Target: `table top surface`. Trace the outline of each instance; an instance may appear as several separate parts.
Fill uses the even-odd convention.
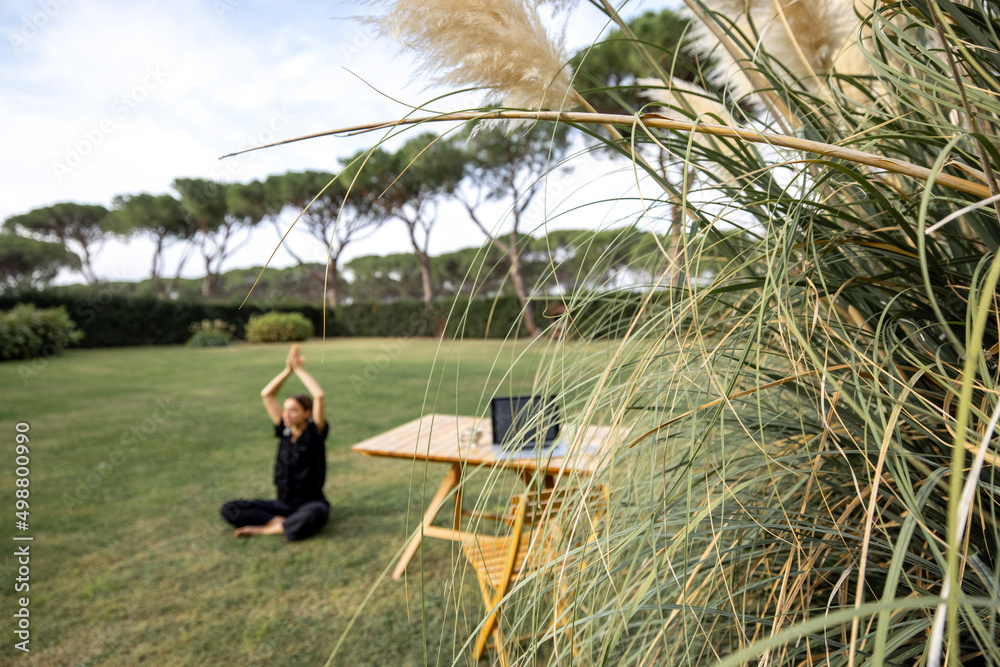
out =
[[[352,446],[352,450],[367,455],[463,464],[477,466],[506,467],[524,470],[543,470],[551,474],[571,472],[586,474],[593,473],[606,459],[614,443],[624,437],[624,430],[606,426],[589,426],[580,435],[575,428],[563,428],[555,446],[508,452],[492,445],[492,433],[489,419],[475,417],[437,414],[429,414],[372,437]]]

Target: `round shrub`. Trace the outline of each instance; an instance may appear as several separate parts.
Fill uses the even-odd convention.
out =
[[[7,312],[0,312],[0,360],[29,359],[42,356],[48,357],[58,354],[68,346],[82,339],[84,334],[76,329],[75,323],[71,320],[63,307],[40,309],[33,304],[18,304]]]
[[[300,313],[295,312],[285,313],[276,311],[260,315],[256,315],[251,317],[245,328],[246,339],[250,342],[258,343],[269,342],[285,342],[305,340],[313,335],[313,323]]]
[[[227,346],[231,344],[236,327],[220,319],[213,320],[204,320],[192,324],[189,329],[193,335],[187,343],[190,347],[212,347]]]

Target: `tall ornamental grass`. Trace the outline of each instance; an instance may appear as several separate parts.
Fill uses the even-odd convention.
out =
[[[971,179],[995,193],[998,66],[995,6],[912,2],[877,4],[837,43],[821,43],[826,23],[801,21],[814,3],[763,3],[741,16],[728,7],[691,3],[704,27],[700,47],[713,37],[725,71],[704,84],[705,95],[749,126],[896,159],[930,170],[929,179],[916,179],[857,163],[719,137],[710,142],[690,133],[636,128],[634,141],[658,145],[678,158],[689,179],[657,179],[669,187],[659,200],[681,201],[686,217],[682,271],[691,279],[710,252],[730,258],[705,287],[689,279],[677,288],[652,287],[651,301],[602,374],[564,363],[552,373],[587,387],[580,411],[594,408],[633,428],[607,468],[615,499],[598,541],[568,543],[565,558],[512,593],[511,632],[532,634],[552,647],[545,661],[588,664],[855,665],[1000,664],[996,447],[998,309],[997,210],[993,201],[934,183],[941,173]],[[857,49],[865,58],[843,72],[808,49],[816,44],[832,55]],[[536,603],[568,588],[573,600],[561,618]],[[664,113],[719,124],[727,121],[675,104]],[[521,646],[520,664],[538,662],[538,647],[532,642]],[[726,86],[734,70],[748,88]]]
[[[576,424],[609,423],[627,428],[594,481],[611,485],[611,503],[600,511],[581,503],[568,520],[560,557],[513,587],[501,619],[515,664],[695,665],[1000,665],[1000,582],[996,424],[998,420],[998,248],[997,125],[1000,120],[1000,26],[996,5],[975,2],[686,1],[697,23],[686,47],[707,52],[716,69],[694,84],[675,85],[671,65],[686,52],[666,53],[636,39],[631,46],[659,69],[658,81],[626,84],[649,87],[650,107],[621,109],[620,115],[475,111],[450,118],[488,115],[571,123],[586,132],[596,149],[628,157],[640,193],[633,229],[654,229],[664,241],[635,259],[633,289],[643,297],[607,353],[581,354],[579,341],[595,334],[585,321],[570,320],[573,338],[539,338],[549,355],[536,372],[536,392],[559,394]],[[556,89],[573,104],[600,90],[569,87],[549,66],[537,98]],[[568,316],[594,307],[616,309],[615,297],[567,297]],[[476,598],[455,598],[460,619],[485,617]],[[609,2],[595,2],[572,11],[603,9],[627,37],[629,28]],[[609,259],[596,255],[586,267],[601,276]],[[437,68],[451,72],[446,54],[436,47]],[[593,183],[594,201],[616,197]],[[506,21],[499,9],[482,20]],[[475,576],[458,565],[457,580]]]

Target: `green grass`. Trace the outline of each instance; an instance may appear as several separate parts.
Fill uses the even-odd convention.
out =
[[[6,464],[0,467],[9,546],[14,535],[14,424],[30,423],[31,651],[27,656],[13,648],[12,615],[21,594],[12,591],[17,565],[8,546],[0,560],[4,638],[0,663],[17,656],[18,664],[71,665],[199,664],[280,665],[323,664],[366,596],[389,566],[421,513],[419,488],[428,499],[446,469],[365,457],[350,452],[349,445],[430,411],[474,414],[526,344],[473,341],[458,343],[417,340],[339,339],[305,344],[306,365],[326,390],[329,422],[327,495],[332,505],[329,523],[317,538],[289,545],[279,538],[235,539],[217,512],[222,501],[242,497],[273,497],[271,474],[276,446],[258,390],[281,369],[288,348],[282,344],[200,349],[173,347],[69,351],[45,364],[11,363],[0,365],[0,433],[6,434]],[[452,545],[432,541],[410,567],[407,582],[382,581],[346,638],[334,663],[357,665],[450,664],[479,618],[481,604],[471,581],[463,595],[455,598]],[[541,352],[527,351],[521,373],[502,383],[515,392],[530,388]],[[293,377],[283,389],[283,396],[302,389]],[[470,617],[457,612],[456,599],[464,599]]]

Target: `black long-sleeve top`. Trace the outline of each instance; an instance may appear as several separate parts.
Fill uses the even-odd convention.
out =
[[[280,440],[274,470],[274,482],[277,488],[277,495],[279,500],[293,506],[299,506],[307,502],[325,499],[322,490],[325,482],[326,468],[325,441],[329,432],[329,422],[325,422],[322,433],[311,420],[293,444],[291,437],[291,429],[281,421],[275,425],[275,434]]]

